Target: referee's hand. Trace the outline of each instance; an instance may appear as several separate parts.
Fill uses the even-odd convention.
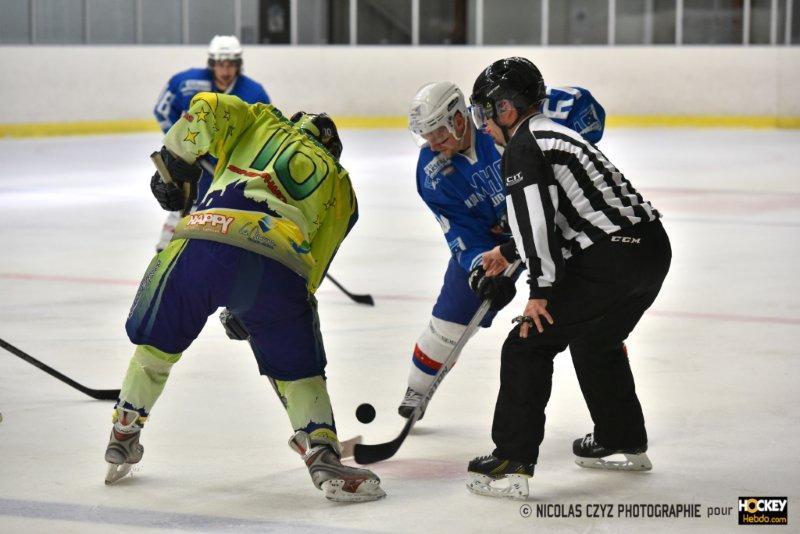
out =
[[[546,308],[548,303],[547,299],[532,299],[527,302],[523,315],[530,318],[539,333],[542,333],[544,329],[541,317],[547,320],[548,323],[552,325],[554,322]],[[520,328],[520,338],[527,338],[531,328],[531,323],[527,321],[522,321]]]

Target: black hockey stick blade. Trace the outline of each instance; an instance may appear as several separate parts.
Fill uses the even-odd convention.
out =
[[[418,418],[419,414],[415,411],[407,421],[399,436],[390,442],[372,445],[368,445],[359,443],[354,446],[354,459],[359,464],[370,464],[386,460],[395,455],[415,424]]]
[[[369,294],[355,294],[350,292],[328,273],[326,273],[326,277],[338,288],[346,295],[356,303],[374,306],[374,301],[373,297]]]
[[[0,347],[15,355],[74,388],[91,397],[98,400],[116,400],[119,396],[120,390],[109,389],[101,390],[89,388],[80,384],[31,356],[2,339],[0,339]]]

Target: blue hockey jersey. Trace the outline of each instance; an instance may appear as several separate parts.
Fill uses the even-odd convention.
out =
[[[161,128],[165,133],[180,117],[183,112],[187,110],[193,97],[200,92],[219,92],[213,82],[213,71],[208,68],[193,68],[175,74],[169,81],[159,97],[154,112]],[[270,104],[269,97],[261,84],[240,73],[233,83],[228,88],[224,93],[236,96],[249,104],[260,103]]]
[[[472,148],[449,159],[425,146],[421,149],[417,166],[417,191],[434,215],[441,226],[452,255],[463,269],[470,271],[479,264],[483,253],[511,239],[506,217],[505,192],[501,170],[501,154],[490,135],[473,128]],[[602,107],[587,90],[576,87],[547,88],[547,98],[542,104],[542,113],[553,120],[578,132],[591,143],[596,143],[603,137],[605,113]]]
[[[542,114],[556,122],[568,127],[577,132],[589,142],[595,144],[599,142],[604,132],[605,112],[603,108],[586,89],[578,87],[563,87],[553,88],[547,87],[547,99],[542,103]]]

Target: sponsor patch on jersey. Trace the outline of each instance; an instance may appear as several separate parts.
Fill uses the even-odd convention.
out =
[[[576,125],[580,134],[584,135],[593,131],[599,131],[603,129],[603,125],[600,121],[594,106],[593,104],[581,113],[580,117],[576,121]]]
[[[523,177],[521,172],[516,173],[516,174],[506,177],[505,181],[506,185],[506,187],[510,187],[519,183],[523,180]]]
[[[261,232],[260,221],[258,226],[251,223],[247,223],[239,230],[239,234],[244,237],[249,241],[253,243],[270,249],[274,249],[276,245],[274,241],[268,237],[267,237]]]
[[[428,177],[432,177],[447,167],[451,164],[450,160],[441,155],[436,155],[424,168],[424,172]]]
[[[425,179],[424,183],[424,187],[427,189],[436,190],[437,187],[440,180],[440,178],[428,176],[426,176]]]
[[[219,214],[206,212],[207,213],[200,213],[192,214],[187,224],[188,227],[216,233],[227,234],[230,225],[236,218]]]
[[[251,178],[261,178],[265,183],[271,194],[283,202],[288,203],[288,200],[272,179],[272,175],[268,172],[256,172],[243,169],[231,164],[226,169],[232,172]]]
[[[184,96],[193,95],[198,92],[207,92],[211,91],[211,81],[207,80],[193,80],[189,79],[191,80],[186,80],[181,84],[180,89],[181,92]]]

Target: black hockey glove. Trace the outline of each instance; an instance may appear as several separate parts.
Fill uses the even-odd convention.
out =
[[[186,162],[180,158],[172,154],[166,147],[162,146],[159,153],[167,168],[173,181],[180,185],[187,182],[193,185],[197,183],[202,173],[202,169],[197,162],[192,164]]]
[[[186,211],[194,202],[197,190],[197,183],[202,173],[201,167],[197,164],[190,164],[175,156],[163,146],[158,153],[166,167],[169,177],[165,180],[158,171],[153,176],[151,180],[151,191],[161,207],[168,211]],[[184,184],[189,184],[189,187],[184,187]]]
[[[157,171],[152,177],[150,185],[152,192],[162,209],[169,211],[180,211],[184,209],[185,201],[183,191],[174,182],[166,183],[162,181],[160,174]]]
[[[230,339],[237,340],[249,340],[250,335],[246,328],[234,314],[226,307],[220,314],[219,317],[227,335]]]
[[[491,277],[486,276],[485,270],[482,266],[478,266],[470,272],[469,279],[469,287],[481,298],[491,300],[490,310],[497,311],[503,308],[512,301],[516,293],[516,287],[513,279],[502,275]]]

